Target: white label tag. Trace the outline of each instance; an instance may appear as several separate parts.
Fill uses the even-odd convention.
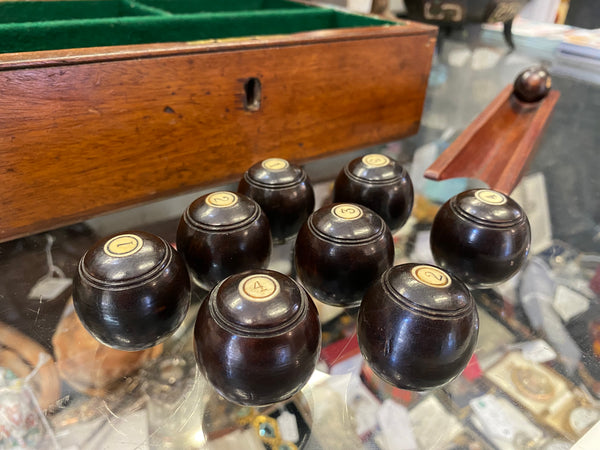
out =
[[[558,285],[556,289],[553,304],[555,310],[565,323],[574,317],[588,310],[590,306],[589,300],[584,296],[562,285]]]
[[[411,422],[406,408],[387,398],[377,412],[377,420],[386,444],[386,448],[400,450],[417,450],[418,446],[412,430]]]
[[[281,433],[282,438],[287,441],[295,443],[299,441],[299,433],[296,418],[293,414],[287,411],[283,411],[277,418],[277,422]]]
[[[486,430],[491,434],[496,437],[507,440],[511,440],[514,438],[515,432],[514,428],[495,398],[491,395],[488,394],[470,401],[470,405],[473,411],[482,423]]]
[[[511,194],[511,197],[520,204],[525,211],[530,222],[532,242],[531,243],[531,254],[535,254],[544,250],[550,246],[552,242],[552,232],[545,179],[543,173],[537,172],[523,178],[521,182]]]
[[[362,439],[374,430],[377,426],[376,414],[380,404],[378,400],[368,389],[363,383],[358,384],[352,383],[348,388],[347,394],[349,411],[354,418],[356,434]]]
[[[430,231],[419,231],[416,235],[415,243],[413,251],[410,256],[411,260],[420,262],[425,263],[435,264],[435,262],[431,251],[430,240]]]
[[[55,299],[67,288],[72,284],[72,280],[68,278],[57,278],[50,276],[45,276],[36,282],[28,294],[28,298],[33,300],[48,301]]]
[[[413,430],[414,435],[420,448],[426,449],[437,448],[442,448],[447,444],[455,437],[465,430],[459,420],[453,415],[449,413],[439,400],[434,395],[429,395],[410,410],[409,415]],[[439,432],[443,429],[443,433]]]
[[[557,358],[557,354],[548,343],[543,340],[539,339],[537,340],[525,342],[520,345],[522,352],[523,357],[528,360],[537,363],[543,363],[551,361]]]

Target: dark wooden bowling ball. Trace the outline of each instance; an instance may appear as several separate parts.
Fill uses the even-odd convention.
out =
[[[394,254],[393,238],[389,229],[382,218],[368,208],[354,204],[337,203],[321,208],[312,214],[300,230],[295,245],[295,263],[298,279],[311,295],[324,303],[335,306],[355,306],[359,304],[367,288],[388,268],[393,264]]]
[[[391,230],[395,230],[401,228],[409,218],[413,205],[414,195],[412,182],[408,173],[403,167],[394,160],[382,154],[369,154],[351,161],[339,172],[334,185],[333,202],[356,203],[365,206],[377,213],[384,219]]]
[[[243,176],[239,183],[238,191],[255,200],[261,207],[268,217],[274,242],[281,243],[287,239],[296,235],[301,226],[313,211],[315,203],[314,191],[306,173],[301,167],[291,164],[283,158],[269,158],[252,166]]]
[[[184,257],[194,282],[207,291],[213,288],[216,284],[230,275],[252,269],[266,268],[270,259],[272,244],[268,219],[257,203],[244,195],[226,191],[219,191],[202,196],[191,203],[182,216],[178,227],[176,240],[178,249]]]
[[[121,350],[135,351],[152,347],[170,336],[181,324],[187,312],[190,302],[190,280],[183,259],[165,240],[152,234],[139,231],[133,231],[112,236],[99,241],[81,259],[73,283],[73,301],[75,309],[83,325],[98,341],[110,347]]]
[[[551,76],[545,68],[541,67],[533,67],[525,70],[518,75],[515,80],[513,90],[514,93],[517,98],[522,101],[528,103],[538,102],[547,96],[551,88]]]
[[[386,271],[366,293],[360,307],[357,326],[357,334],[361,352],[370,368],[385,381],[398,388],[412,390],[426,390],[445,384],[460,374],[469,361],[477,343],[479,321],[475,303],[467,287],[455,277],[435,266],[410,263],[396,266]]]
[[[530,247],[531,235],[529,222],[523,209],[511,198],[499,192],[487,189],[475,189],[461,193],[447,201],[440,209],[434,218],[430,239],[431,249],[436,263],[455,275],[470,286],[477,287],[491,286],[507,280],[515,274],[526,260]]]
[[[305,291],[293,280],[285,275],[269,270],[254,270],[230,276],[215,287],[201,306],[196,321],[194,333],[195,353],[199,368],[217,391],[228,400],[238,404],[255,406],[269,404],[285,400],[293,395],[303,387],[314,371],[320,351],[321,330],[316,307]]]

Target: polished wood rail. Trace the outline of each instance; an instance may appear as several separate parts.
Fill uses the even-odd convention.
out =
[[[467,177],[484,181],[489,187],[509,195],[519,182],[536,150],[539,138],[546,126],[555,105],[561,94],[557,91],[552,91],[541,101],[534,103],[525,103],[518,100],[513,94],[513,85],[508,85],[500,93],[487,107],[456,139],[425,172],[425,177],[436,181],[459,177]]]

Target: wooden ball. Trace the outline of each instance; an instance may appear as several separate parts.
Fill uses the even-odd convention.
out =
[[[533,67],[525,70],[516,77],[513,88],[513,92],[518,99],[524,102],[529,103],[538,102],[547,96],[551,88],[551,76],[545,68],[541,67]]]
[[[131,351],[146,349],[156,345],[172,334],[183,321],[190,304],[190,281],[183,259],[165,240],[148,232],[134,231],[115,235],[99,241],[81,259],[73,283],[73,300],[75,309],[83,325],[101,343],[116,349]]]
[[[393,238],[389,229],[382,218],[368,208],[354,204],[339,203],[324,207],[313,213],[302,227],[297,237],[295,248],[295,263],[298,279],[311,295],[324,303],[335,306],[355,306],[359,304],[367,288],[388,268],[393,264],[394,254]]]
[[[399,229],[406,223],[412,211],[414,196],[413,186],[408,172],[394,160],[382,154],[369,154],[350,161],[337,176],[334,186],[333,202],[356,203],[365,206],[377,213],[384,219],[391,230]]]
[[[486,189],[475,189],[461,193],[447,201],[436,214],[432,226],[430,239],[431,249],[436,263],[459,278],[470,286],[477,287],[491,286],[508,280],[521,268],[527,257],[530,247],[531,235],[529,222],[523,209],[511,198],[497,191]]]
[[[257,203],[244,195],[226,191],[220,191],[205,195],[192,202],[183,214],[178,227],[176,240],[178,249],[184,257],[194,282],[207,291],[213,288],[216,284],[230,275],[252,269],[266,268],[270,259],[272,244],[268,219]]]
[[[357,327],[357,332],[360,349],[369,367],[381,378],[395,387],[411,390],[425,390],[443,385],[458,376],[468,363],[476,346],[479,324],[475,303],[467,287],[455,277],[435,266],[410,263],[396,266],[386,271],[367,292],[360,306]]]
[[[199,368],[217,391],[229,401],[244,405],[258,406],[282,401],[292,396],[304,386],[315,369],[320,350],[321,330],[316,307],[305,291],[292,279],[275,271],[263,270],[254,270],[230,276],[214,288],[201,306],[196,321],[194,333],[195,353]]]
[[[277,243],[282,243],[287,239],[296,235],[301,226],[313,211],[315,203],[314,191],[306,173],[301,167],[292,164],[282,158],[269,158],[252,166],[243,176],[239,183],[238,191],[243,194],[255,200],[261,207],[269,219],[273,240]]]

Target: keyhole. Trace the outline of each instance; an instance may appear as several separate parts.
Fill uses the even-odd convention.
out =
[[[261,81],[257,78],[253,77],[246,80],[244,84],[245,97],[244,98],[244,108],[249,111],[259,111],[261,104]]]

